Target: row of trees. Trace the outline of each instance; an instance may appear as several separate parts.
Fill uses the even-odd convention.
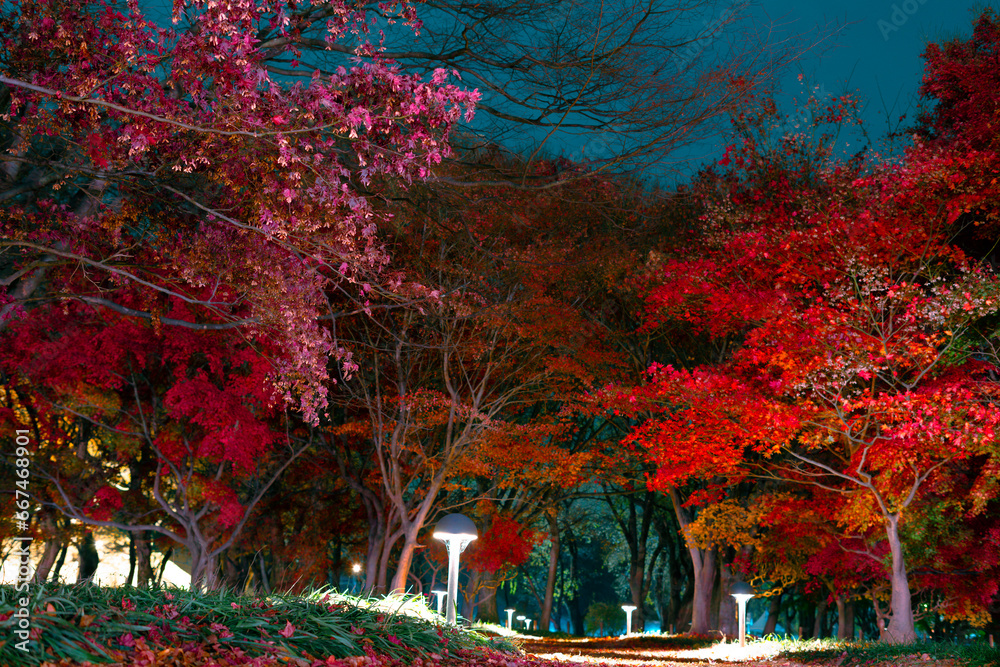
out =
[[[544,577],[517,579],[535,591],[546,628],[557,598],[576,600],[569,613],[581,615],[597,530],[586,519],[600,502],[625,547],[627,589],[643,623],[646,599],[671,600],[660,616],[700,634],[733,626],[728,585],[740,576],[777,595],[807,582],[837,604],[846,629],[852,599],[868,598],[888,641],[913,640],[916,612],[979,624],[990,622],[998,581],[995,335],[1000,289],[993,272],[996,211],[997,20],[987,11],[970,39],[930,48],[923,93],[929,104],[901,161],[835,160],[832,129],[851,121],[852,100],[812,101],[814,134],[793,133],[770,101],[754,94],[787,53],[756,69],[737,57],[697,74],[740,95],[713,94],[662,111],[641,105],[619,165],[665,145],[693,122],[730,113],[735,131],[727,155],[676,192],[655,192],[604,165],[515,156],[468,133],[463,152],[451,152],[453,131],[481,100],[436,69],[427,82],[415,73],[435,61],[475,75],[489,94],[521,96],[489,109],[495,118],[549,128],[599,120],[625,107],[600,92],[621,85],[622,64],[643,56],[641,35],[667,8],[649,5],[632,33],[602,32],[604,16],[586,34],[562,23],[540,31],[555,59],[571,56],[575,71],[511,39],[482,50],[394,53],[370,34],[421,25],[412,6],[258,3],[178,3],[171,30],[149,21],[135,6],[21,2],[3,9],[4,166],[1,418],[7,433],[30,431],[35,534],[46,543],[35,577],[45,580],[77,523],[129,530],[140,585],[153,579],[152,552],[180,545],[190,554],[193,585],[279,588],[327,583],[351,558],[363,556],[367,591],[431,587],[444,560],[425,529],[443,511],[465,510],[482,526],[468,589],[481,617],[496,618],[497,592],[542,549]],[[506,72],[566,77],[539,94],[501,82]],[[478,30],[495,20],[511,29],[534,4],[469,21]],[[4,495],[3,531],[13,532],[13,493]],[[637,92],[644,104],[665,99],[662,85]],[[555,48],[580,34],[594,37],[592,47]],[[645,81],[683,81],[657,69]]]

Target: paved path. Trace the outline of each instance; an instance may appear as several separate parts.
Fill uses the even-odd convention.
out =
[[[687,649],[653,638],[636,637],[632,638],[572,639],[548,639],[528,638],[520,642],[525,652],[546,660],[555,660],[570,664],[605,664],[617,667],[701,667],[731,665],[740,665],[744,667],[855,667],[844,657],[822,659],[805,663],[780,655],[780,646],[775,643],[754,642],[743,648],[734,643],[716,645],[698,649]],[[865,663],[866,667],[960,667],[955,661],[926,659],[921,655],[913,655],[880,663]]]

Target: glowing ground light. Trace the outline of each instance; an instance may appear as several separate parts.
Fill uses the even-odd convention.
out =
[[[740,644],[741,647],[746,645],[746,602],[754,596],[754,590],[750,585],[742,581],[736,581],[730,588],[730,593],[738,602],[738,616]]]
[[[459,555],[468,545],[472,541],[478,538],[478,531],[472,520],[462,514],[452,513],[443,517],[436,525],[433,537],[445,542],[449,555],[449,565],[446,613],[446,621],[451,625],[456,625],[456,605],[459,570]]]
[[[626,635],[630,635],[631,633],[632,615],[633,611],[637,609],[637,607],[633,605],[622,605],[621,607],[627,614],[626,631]]]
[[[437,596],[437,613],[442,615],[443,611],[443,599],[447,592],[446,590],[434,590],[431,592]]]

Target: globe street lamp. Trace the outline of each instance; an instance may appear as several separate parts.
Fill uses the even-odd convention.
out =
[[[632,613],[637,607],[633,605],[622,605],[622,609],[627,612],[626,635],[631,635],[631,625]]]
[[[445,542],[449,556],[449,568],[447,592],[446,622],[456,625],[456,605],[459,570],[459,555],[468,545],[472,541],[478,538],[478,531],[472,520],[461,514],[453,513],[445,516],[438,522],[433,533],[433,537]]]
[[[443,590],[434,590],[431,592],[437,596],[437,613],[440,615],[443,611],[442,602],[443,596],[447,595],[447,591]]]
[[[506,627],[508,631],[512,631],[512,621],[513,615],[516,610],[513,608],[508,608],[504,610],[507,614],[507,622]]]
[[[742,581],[737,581],[730,587],[730,594],[738,601],[738,615],[740,646],[745,646],[746,640],[746,602],[754,596],[754,590],[750,585]]]

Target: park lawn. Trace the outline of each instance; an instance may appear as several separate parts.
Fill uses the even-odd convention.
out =
[[[581,663],[586,667],[602,664],[620,667],[639,667],[643,665],[657,665],[663,667],[736,664],[748,667],[769,666],[794,667],[806,665],[816,667],[836,666],[843,667],[962,667],[1000,665],[1000,651],[982,642],[964,645],[949,643],[926,642],[905,646],[891,646],[876,642],[851,642],[832,640],[750,640],[744,648],[734,641],[725,642],[710,637],[636,635],[622,638],[575,638],[531,637],[519,644],[524,651],[542,658]]]

